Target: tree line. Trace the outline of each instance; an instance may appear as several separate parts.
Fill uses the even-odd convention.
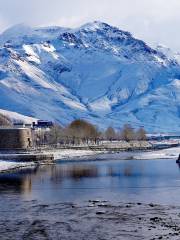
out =
[[[60,126],[59,124],[55,124],[51,129],[50,131],[46,132],[45,133],[41,132],[38,134],[42,134],[41,138],[39,137],[43,142],[47,142],[49,144],[70,144],[74,145],[85,144],[98,144],[102,141],[113,141],[118,140],[116,141],[122,140],[127,142],[136,140],[139,141],[145,141],[147,140],[146,136],[146,132],[143,128],[135,129],[129,124],[125,124],[123,128],[120,130],[116,130],[112,127],[111,126],[107,128],[107,129],[103,131],[98,129],[96,126],[89,122],[85,120],[78,119],[71,122],[68,126],[64,127]]]

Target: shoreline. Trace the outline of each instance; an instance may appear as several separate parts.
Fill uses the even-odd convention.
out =
[[[14,171],[18,169],[23,168],[35,167],[39,165],[52,164],[56,164],[57,161],[61,161],[62,163],[75,162],[99,161],[103,161],[106,160],[102,157],[105,156],[110,155],[118,158],[117,160],[152,160],[169,159],[176,160],[179,155],[180,151],[180,147],[175,147],[173,148],[167,148],[159,150],[145,150],[123,151],[104,151],[84,150],[66,149],[62,149],[42,150],[42,151],[38,153],[34,151],[34,154],[51,155],[55,156],[54,157],[54,161],[48,162],[39,162],[31,161],[27,162],[21,161],[17,161],[8,160],[8,154],[5,154],[7,158],[7,160],[1,160],[1,153],[0,156],[0,173],[9,172]],[[116,159],[111,158],[113,159],[108,159],[110,160],[114,160]]]

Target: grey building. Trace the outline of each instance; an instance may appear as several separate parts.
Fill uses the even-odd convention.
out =
[[[0,150],[13,150],[20,149],[18,150],[24,149],[25,150],[30,148],[33,146],[33,142],[32,133],[31,129],[27,128],[0,128]]]

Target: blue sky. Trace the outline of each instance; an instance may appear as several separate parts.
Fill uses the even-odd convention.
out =
[[[176,50],[180,51],[180,31],[179,27],[180,23],[180,0],[170,0],[172,1],[164,0],[0,0],[0,32],[15,24],[22,23],[26,23],[30,25],[40,26],[57,25],[71,27],[75,27],[90,21],[98,20],[103,21],[116,26],[124,30],[130,31],[134,36],[142,39],[151,44],[158,44],[160,43],[168,46]]]

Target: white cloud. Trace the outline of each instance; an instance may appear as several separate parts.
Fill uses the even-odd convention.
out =
[[[143,39],[149,43],[162,43],[176,49],[180,49],[179,42],[180,36],[180,32],[178,31],[180,22],[180,0],[174,0],[169,1],[163,0],[64,0],[0,0],[0,27],[4,29],[8,26],[22,22],[34,25],[60,25],[70,27],[77,26],[89,21],[98,20],[104,21],[117,26],[125,30],[131,31],[136,37]]]

